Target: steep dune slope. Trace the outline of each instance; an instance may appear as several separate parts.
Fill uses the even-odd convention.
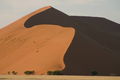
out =
[[[46,7],[32,13],[9,25],[2,29],[1,28],[0,35],[0,74],[7,74],[9,70],[10,71],[15,71],[19,73],[17,74],[24,74],[24,71],[31,70],[35,70],[36,74],[44,74],[48,71],[53,70],[59,70],[64,69],[64,66],[63,57],[65,53],[73,38],[74,34],[74,29],[69,27],[70,28],[65,28],[61,26],[55,25],[46,24],[42,25],[38,25],[34,27],[30,28],[25,28],[24,24],[27,19],[32,16],[36,14],[51,8],[52,7]]]
[[[76,24],[76,27],[74,27],[76,31],[74,39],[71,44],[65,55],[64,62],[65,60],[66,67],[64,70],[64,74],[77,75],[91,75],[92,70],[93,71],[97,71],[99,74],[100,75],[109,75],[113,74],[118,75],[120,74],[120,69],[119,71],[120,65],[120,45],[120,24],[113,22],[104,18],[94,17],[86,17],[70,16],[75,20]]]
[[[43,8],[36,11],[28,15],[0,30],[0,74],[5,74],[9,71],[16,71],[20,74],[23,74],[24,71],[29,70],[35,70],[37,75],[38,74],[45,74],[47,71],[52,70],[63,70],[63,74],[76,75],[91,75],[92,70],[93,71],[97,71],[100,75],[108,75],[112,74],[119,75],[120,73],[119,69],[120,67],[120,58],[119,60],[120,54],[120,47],[119,49],[120,43],[119,44],[120,38],[120,24],[115,23],[104,18],[92,17],[86,17],[70,16],[56,9],[49,6],[44,8]]]
[[[92,17],[74,17],[78,23],[81,27],[80,26],[80,31],[85,34],[96,40],[102,45],[112,50],[112,53],[117,54],[119,55],[120,51],[120,47],[119,49],[120,43],[119,44],[120,38],[120,24],[118,24],[109,20],[105,19],[106,18]]]

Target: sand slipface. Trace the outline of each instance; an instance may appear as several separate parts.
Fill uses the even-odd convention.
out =
[[[19,73],[17,74],[24,74],[24,71],[31,70],[35,70],[35,74],[44,74],[48,71],[55,70],[63,70],[65,66],[63,61],[64,55],[72,40],[74,36],[74,29],[70,27],[66,28],[58,25],[45,24],[37,25],[34,27],[30,28],[26,28],[24,25],[25,21],[30,17],[36,14],[44,11],[52,7],[49,6],[44,8],[43,8],[36,11],[24,17],[9,25],[2,29],[1,28],[0,35],[0,74],[7,74],[9,70],[10,71],[15,71]]]

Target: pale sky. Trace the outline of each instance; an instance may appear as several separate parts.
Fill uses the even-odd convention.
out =
[[[120,0],[0,0],[0,28],[1,28],[7,25],[24,16],[36,10],[45,6],[52,6],[70,15],[85,16],[89,16],[104,17],[118,23],[120,23]]]

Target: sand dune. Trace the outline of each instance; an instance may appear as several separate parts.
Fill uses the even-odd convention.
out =
[[[24,25],[25,21],[31,16],[37,13],[39,13],[51,7],[46,7],[44,8],[43,8],[34,12],[11,24],[2,29],[1,28],[0,35],[0,74],[7,74],[9,70],[10,71],[16,71],[20,74],[22,74],[27,70],[35,70],[36,72],[36,74],[44,74],[48,71],[53,70],[59,70],[64,69],[64,66],[63,57],[65,53],[73,38],[74,34],[74,29],[69,27],[70,28],[65,28],[61,26],[55,25],[38,25],[32,28],[25,28]]]
[[[120,24],[115,23],[104,18],[94,17],[86,17],[70,16],[56,9],[49,6],[44,8],[43,8],[36,11],[22,18],[11,24],[0,30],[0,74],[7,74],[8,71],[13,71],[13,70],[18,72],[18,74],[23,74],[24,71],[29,70],[35,70],[36,74],[46,74],[47,71],[54,70],[63,70],[63,74],[74,75],[91,75],[92,70],[93,71],[97,71],[100,75],[109,75],[113,74],[118,75],[120,74],[119,67],[120,69],[120,58],[119,60],[120,54],[119,42],[120,40]]]

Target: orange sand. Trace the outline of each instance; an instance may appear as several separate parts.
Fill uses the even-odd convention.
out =
[[[10,71],[15,71],[19,73],[17,74],[24,74],[24,71],[29,70],[35,70],[36,74],[44,74],[48,71],[55,70],[60,70],[64,69],[65,66],[63,60],[64,55],[70,44],[73,38],[75,31],[74,29],[70,27],[66,28],[61,26],[55,25],[45,25],[47,24],[42,25],[38,25],[34,27],[30,28],[25,28],[24,25],[25,21],[32,16],[38,13],[48,9],[52,7],[49,6],[44,8],[43,8],[36,11],[22,18],[11,24],[0,30],[0,74],[7,74],[9,70]]]

